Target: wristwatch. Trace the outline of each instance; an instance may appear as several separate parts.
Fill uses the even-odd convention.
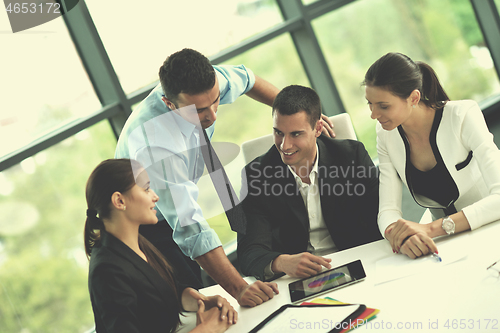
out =
[[[442,225],[443,230],[449,235],[450,235],[454,234],[455,230],[455,224],[453,220],[452,220],[450,216],[447,216],[443,218]]]

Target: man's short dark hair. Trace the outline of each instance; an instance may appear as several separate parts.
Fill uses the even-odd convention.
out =
[[[187,48],[172,54],[165,60],[159,71],[160,82],[164,91],[166,98],[175,103],[180,92],[192,95],[199,94],[207,91],[213,88],[215,83],[215,72],[209,60],[203,55],[197,51]]]
[[[314,129],[317,121],[321,118],[321,104],[320,99],[316,92],[311,88],[298,85],[290,85],[281,90],[276,97],[273,103],[272,110],[273,116],[276,111],[282,115],[292,115],[301,111],[305,111],[309,119],[312,128]]]

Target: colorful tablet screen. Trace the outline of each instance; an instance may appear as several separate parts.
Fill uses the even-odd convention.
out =
[[[365,273],[360,260],[358,260],[348,264],[326,271],[314,276],[293,282],[289,284],[290,296],[293,303],[334,289],[360,280],[366,277]]]

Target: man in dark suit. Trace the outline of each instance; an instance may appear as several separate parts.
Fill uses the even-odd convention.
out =
[[[238,258],[243,273],[262,280],[272,279],[285,274],[295,277],[307,277],[320,272],[323,267],[330,268],[330,259],[320,257],[325,254],[365,244],[382,238],[377,226],[378,198],[378,173],[362,143],[352,140],[336,140],[321,135],[321,105],[318,95],[310,88],[295,85],[284,88],[277,96],[273,104],[274,146],[265,154],[255,159],[245,167],[248,194],[242,203],[247,219],[247,234],[238,234]]]

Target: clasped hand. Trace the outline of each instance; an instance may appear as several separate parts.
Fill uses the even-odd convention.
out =
[[[433,240],[429,235],[430,231],[430,224],[421,224],[402,219],[397,221],[388,226],[385,232],[385,236],[389,241],[394,253],[402,253],[413,259],[430,253],[437,253],[438,250]]]
[[[189,295],[196,301],[198,306],[197,315],[197,325],[203,324],[206,325],[213,325],[227,328],[229,326],[236,323],[238,318],[238,314],[236,311],[226,299],[218,295],[212,296],[206,296],[191,288],[189,288]]]

